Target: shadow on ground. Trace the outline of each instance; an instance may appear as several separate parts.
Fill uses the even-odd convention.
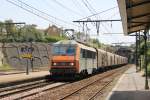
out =
[[[150,100],[150,91],[114,91],[113,94],[109,99],[110,100]]]

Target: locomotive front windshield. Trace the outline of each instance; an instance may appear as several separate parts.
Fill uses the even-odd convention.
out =
[[[67,46],[55,45],[57,46],[53,46],[53,55],[68,55],[72,56],[75,55],[75,46]]]

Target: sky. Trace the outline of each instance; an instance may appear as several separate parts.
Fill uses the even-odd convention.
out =
[[[15,21],[13,22],[24,22],[27,24],[36,24],[40,29],[44,29],[48,27],[50,25],[54,24],[64,29],[69,28],[82,32],[83,28],[81,23],[74,23],[71,21],[74,21],[83,18],[92,14],[98,13],[107,9],[115,7],[115,8],[106,12],[102,13],[97,16],[95,16],[88,18],[89,21],[89,19],[93,20],[100,19],[98,20],[111,19],[120,19],[119,8],[118,10],[117,0],[0,0],[0,21],[5,21],[3,20],[11,19]],[[135,41],[135,37],[123,36],[122,24],[121,22],[102,22],[101,24],[100,22],[99,32],[99,36],[97,36],[96,28],[94,23],[88,23],[87,26],[89,30],[87,33],[93,38],[97,38],[102,42],[106,44],[109,44],[119,42],[133,42]],[[7,1],[10,1],[19,5],[21,7],[18,7],[14,5]],[[26,11],[21,8],[26,8],[27,10],[31,10],[31,13]],[[37,16],[33,14],[32,13],[39,15],[43,17],[43,18]],[[24,5],[24,4],[20,2],[24,2],[28,5]],[[122,33],[122,34],[116,34],[114,33]],[[86,20],[88,20],[87,19],[83,19]]]

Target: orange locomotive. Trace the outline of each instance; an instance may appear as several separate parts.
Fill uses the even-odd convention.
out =
[[[77,74],[84,75],[91,74],[96,72],[100,69],[103,69],[108,68],[106,69],[113,67],[117,65],[122,65],[127,63],[127,58],[104,51],[105,50],[98,49],[91,47],[85,45],[80,43],[73,40],[64,40],[57,42],[53,44],[52,55],[51,63],[50,72],[52,75],[71,74]],[[119,58],[119,57],[122,59],[121,61]]]

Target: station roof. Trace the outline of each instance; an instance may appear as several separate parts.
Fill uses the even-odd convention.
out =
[[[130,34],[138,31],[143,30],[149,29],[150,25],[150,0],[117,0],[118,2],[119,9],[122,21],[123,29],[125,35],[129,35]]]

